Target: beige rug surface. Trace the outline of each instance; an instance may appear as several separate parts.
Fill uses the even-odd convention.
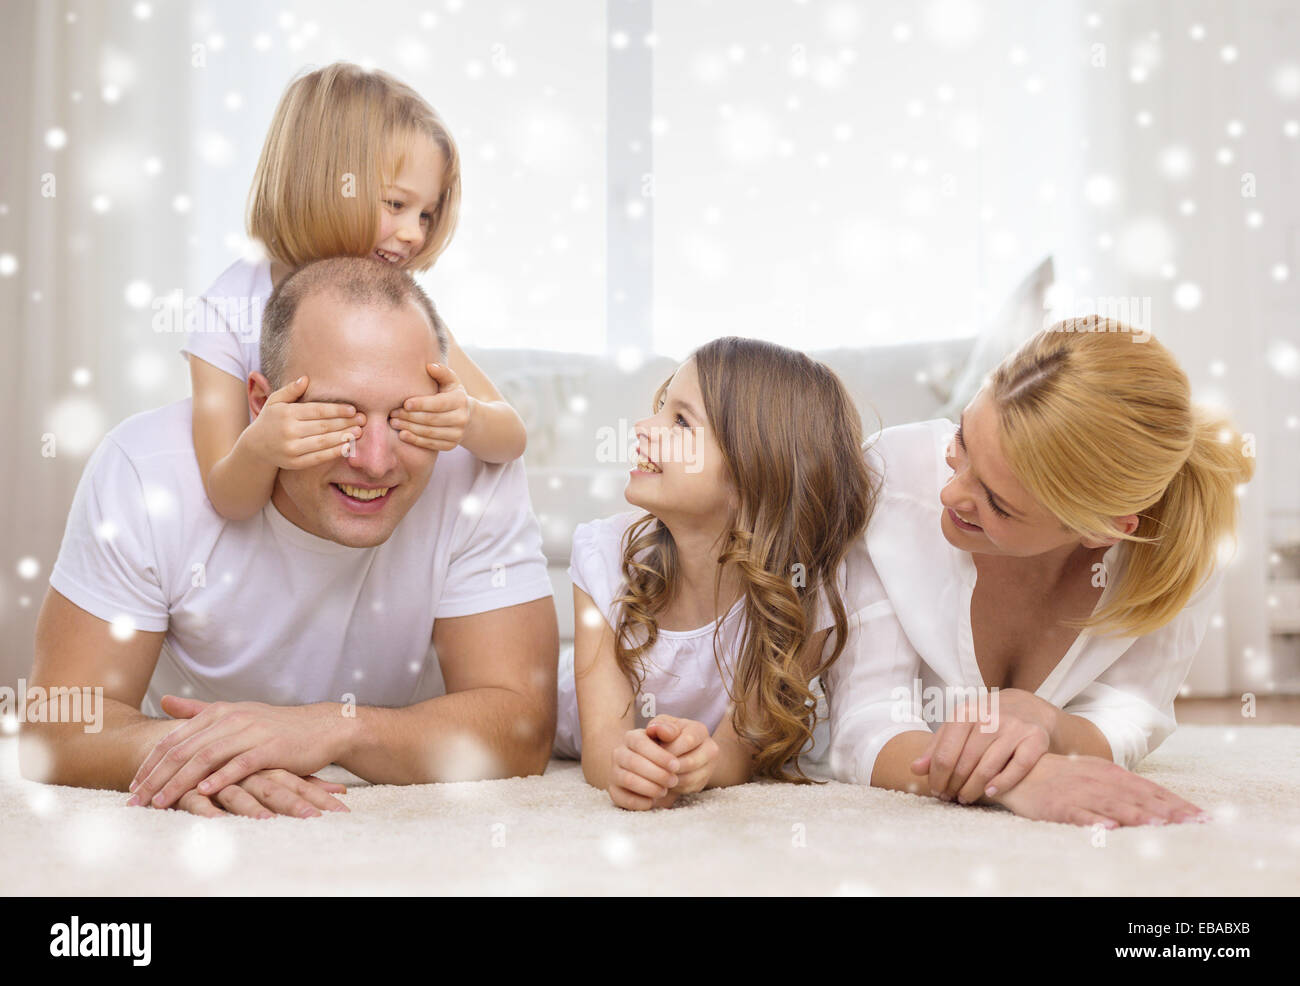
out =
[[[0,738],[0,894],[84,896],[281,894],[298,895],[588,894],[1043,895],[1296,895],[1300,890],[1300,726],[1181,727],[1139,770],[1214,814],[1209,824],[1121,829],[1098,836],[1090,829],[1024,820],[1000,809],[956,806],[921,797],[835,783],[814,787],[759,783],[701,793],[668,810],[635,814],[615,809],[604,792],[586,786],[577,763],[555,760],[540,778],[402,787],[354,784],[344,798],[351,811],[308,820],[202,819],[180,812],[125,807],[126,794],[40,785],[17,776],[15,738]]]

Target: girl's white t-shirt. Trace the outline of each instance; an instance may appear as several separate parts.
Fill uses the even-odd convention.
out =
[[[186,332],[180,352],[182,356],[193,355],[243,381],[253,372],[260,371],[260,337],[262,316],[273,289],[270,271],[270,260],[252,261],[241,259],[231,264],[196,301],[191,311],[186,313]]]
[[[729,694],[734,659],[744,625],[743,600],[739,600],[723,618],[696,629],[682,631],[660,630],[655,644],[641,656],[646,674],[633,704],[638,728],[660,713],[701,721],[712,733],[720,725],[730,705]],[[573,583],[590,597],[613,629],[618,625],[620,606],[614,601],[626,589],[622,573],[623,535],[630,525],[646,514],[636,510],[578,525],[574,533],[569,575]],[[849,622],[849,633],[840,660],[846,660],[856,643],[856,618],[864,608],[887,603],[859,537],[840,569],[839,584]],[[574,676],[574,655],[571,647],[561,654],[558,682],[558,710],[555,755],[576,758],[581,754],[581,732]],[[800,761],[814,764],[824,755],[828,742],[827,710],[818,685],[813,691],[819,698],[818,728],[814,732],[814,746]],[[835,625],[830,609],[822,600],[814,630],[819,631]],[[717,650],[722,664],[721,673],[714,652],[715,628],[718,632]]]
[[[896,614],[897,626],[882,618],[864,627],[858,647],[826,675],[832,713],[830,766],[836,778],[868,785],[879,750],[898,732],[924,728],[943,707],[943,689],[977,689],[985,687],[974,650],[970,611],[977,575],[971,554],[951,545],[941,531],[940,489],[952,474],[944,455],[957,426],[942,419],[884,429],[868,441],[868,462],[884,480],[866,538],[871,560]],[[1218,565],[1177,617],[1161,629],[1141,637],[1100,635],[1082,631],[1035,693],[1058,708],[1093,722],[1108,740],[1114,761],[1130,770],[1175,730],[1173,703],[1207,630],[1224,570]],[[1108,603],[1125,558],[1121,542],[1103,556],[1106,586],[1096,608]]]

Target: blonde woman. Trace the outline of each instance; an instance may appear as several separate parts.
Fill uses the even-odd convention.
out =
[[[1196,806],[1129,772],[1174,730],[1173,702],[1206,631],[1220,570],[1217,553],[1235,531],[1237,486],[1252,477],[1253,463],[1237,431],[1190,401],[1188,379],[1163,345],[1116,322],[1091,317],[1062,322],[1037,335],[1001,364],[962,413],[960,422],[934,421],[885,429],[872,444],[867,459],[885,478],[866,543],[903,633],[863,645],[856,660],[839,664],[829,676],[833,772],[842,779],[966,803],[996,801],[1027,817],[1107,827],[1204,819]],[[945,719],[932,733],[926,721]]]
[[[253,516],[268,503],[278,469],[304,469],[348,455],[366,420],[351,405],[303,400],[312,382],[303,376],[272,392],[263,412],[250,425],[247,394],[250,374],[260,372],[259,343],[262,311],[273,290],[293,270],[309,262],[336,256],[373,256],[412,272],[427,270],[447,247],[456,227],[461,194],[459,152],[440,116],[413,89],[383,72],[340,62],[302,75],[288,86],[277,109],[252,182],[247,219],[248,234],[265,249],[265,259],[236,261],[201,296],[183,348],[191,367],[194,443],[206,491],[218,512],[232,521]],[[521,456],[527,439],[521,419],[449,333],[447,365],[431,364],[425,370],[440,385],[437,395],[409,400],[388,416],[402,440],[438,452],[461,444],[485,462],[505,462]],[[342,503],[359,507],[375,496],[370,490],[337,490]]]
[[[652,416],[636,423],[640,454],[624,494],[637,510],[578,526],[572,556],[576,625],[572,661],[561,658],[556,753],[581,759],[585,778],[621,808],[640,810],[670,806],[684,793],[745,782],[758,775],[802,782],[801,755],[811,753],[818,721],[816,678],[837,660],[851,636],[850,619],[865,598],[883,599],[883,590],[870,574],[861,537],[871,512],[875,482],[860,453],[861,421],[840,380],[825,366],[789,349],[753,340],[725,337],[700,347],[657,392]]]

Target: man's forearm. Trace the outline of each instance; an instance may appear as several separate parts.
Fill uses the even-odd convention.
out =
[[[19,758],[22,775],[27,779],[53,784],[125,791],[138,768],[155,744],[177,725],[176,721],[149,718],[136,709],[112,699],[103,699],[102,729],[89,734],[81,723],[23,723],[19,735]]]
[[[342,753],[337,762],[356,775],[374,783],[405,784],[508,777],[542,773],[549,759],[555,730],[554,716],[538,698],[503,688],[477,688],[434,698],[406,708],[359,707],[354,718],[346,719]]]

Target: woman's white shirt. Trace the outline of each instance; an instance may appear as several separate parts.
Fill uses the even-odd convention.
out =
[[[881,620],[864,629],[857,648],[827,674],[832,716],[831,769],[837,778],[869,784],[876,757],[887,741],[902,731],[921,729],[943,713],[945,690],[978,689],[985,686],[974,651],[970,612],[977,575],[971,554],[951,545],[941,531],[940,489],[952,474],[944,455],[957,426],[944,419],[886,428],[866,442],[868,461],[884,481],[866,537],[870,558],[896,613],[897,631]],[[1035,693],[1053,705],[1093,722],[1108,741],[1115,762],[1131,769],[1175,730],[1173,703],[1205,634],[1223,572],[1218,566],[1177,617],[1159,630],[1141,637],[1081,633]],[[1109,601],[1125,557],[1122,543],[1106,550],[1099,574],[1105,585],[1098,609]]]

